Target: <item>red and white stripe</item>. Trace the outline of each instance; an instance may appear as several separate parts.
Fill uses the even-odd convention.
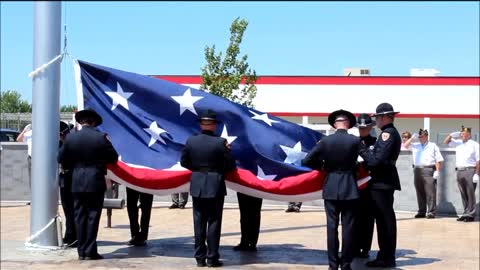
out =
[[[312,171],[274,181],[261,179],[249,171],[244,169],[236,169],[226,175],[226,184],[228,188],[249,195],[265,199],[288,202],[293,201],[310,201],[322,198],[322,191],[324,178],[326,173],[323,171]],[[174,170],[170,169],[166,170],[154,169],[118,161],[117,163],[108,165],[107,178],[133,189],[143,192],[158,195],[169,195],[173,193],[184,192],[188,192],[190,183],[191,172],[188,170]],[[365,187],[370,178],[367,171],[361,166],[357,172],[358,178],[357,182],[360,189]]]

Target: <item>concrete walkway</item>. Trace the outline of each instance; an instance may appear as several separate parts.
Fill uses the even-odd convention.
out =
[[[105,260],[95,261],[78,261],[76,249],[69,249],[53,251],[28,250],[23,244],[29,233],[30,215],[30,207],[24,204],[12,203],[2,203],[1,212],[1,269],[25,270],[30,269],[62,269],[66,270],[89,269],[197,269],[193,257],[193,229],[191,203],[183,210],[177,209],[169,210],[167,202],[154,202],[148,246],[142,247],[130,247],[125,244],[130,238],[127,213],[126,209],[113,211],[112,228],[106,228],[106,212],[103,213],[98,240],[99,252],[105,256]],[[302,207],[301,213],[284,213],[285,206],[265,205],[262,210],[262,225],[257,253],[241,253],[231,250],[240,240],[239,212],[236,204],[225,204],[220,252],[226,269],[328,269],[326,241],[325,214],[321,208],[310,206]],[[479,270],[479,222],[466,223],[455,221],[455,217],[439,217],[433,220],[413,219],[413,213],[397,213],[398,224],[397,269],[458,269]],[[352,269],[367,269],[364,265],[365,259],[355,259]],[[374,239],[372,257],[379,248]]]

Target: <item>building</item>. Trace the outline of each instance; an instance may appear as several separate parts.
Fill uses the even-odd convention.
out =
[[[431,68],[412,68],[410,71],[410,76],[419,77],[433,77],[438,76],[441,72],[435,69]]]
[[[417,77],[339,76],[259,76],[257,83],[257,95],[254,101],[255,109],[329,134],[332,130],[328,124],[327,117],[330,112],[339,109],[346,109],[357,115],[361,113],[374,113],[377,105],[383,102],[388,102],[392,104],[395,110],[400,111],[395,122],[400,132],[404,131],[417,132],[419,128],[429,129],[430,139],[441,146],[445,136],[451,132],[459,130],[462,125],[472,127],[473,139],[479,141],[480,103],[480,77]],[[198,89],[202,80],[201,76],[165,75],[155,75],[154,77],[182,84]]]
[[[345,68],[344,71],[344,76],[370,76],[371,74],[369,69],[365,68]]]

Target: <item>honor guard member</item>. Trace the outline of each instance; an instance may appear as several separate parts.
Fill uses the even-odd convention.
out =
[[[238,192],[237,191],[237,196],[240,213],[241,236],[241,240],[239,244],[233,248],[236,251],[257,251],[256,245],[258,241],[260,229],[261,219],[261,210],[263,199],[251,196]]]
[[[428,138],[428,131],[424,129],[420,129],[418,133],[414,133],[411,138],[406,141],[404,145],[406,148],[412,151],[414,174],[414,183],[417,195],[418,211],[414,218],[423,218],[425,217],[429,219],[435,218],[436,210],[436,193],[437,181],[442,163],[444,160],[439,148],[434,142],[430,142]],[[419,142],[411,142],[415,139],[419,139]]]
[[[356,237],[357,248],[355,251],[355,256],[362,258],[368,258],[371,249],[374,227],[374,219],[371,207],[371,199],[369,186],[368,182],[366,187],[359,191],[360,197],[359,210],[356,219],[356,223],[357,239]],[[371,116],[365,113],[361,113],[357,119],[357,125],[361,142],[367,147],[372,148],[376,141],[376,137],[371,136],[370,133],[376,123],[376,122],[372,120]],[[368,170],[360,156],[357,160]]]
[[[379,251],[375,260],[365,263],[369,267],[395,267],[395,256],[397,236],[396,218],[393,206],[395,190],[401,190],[400,182],[396,166],[396,161],[399,155],[401,146],[401,139],[399,134],[393,123],[395,114],[398,114],[393,109],[392,105],[388,103],[383,103],[377,106],[376,111],[374,115],[377,126],[382,131],[372,149],[362,146],[360,153],[370,171],[370,191],[372,202],[372,207],[377,229]]]
[[[336,269],[340,266],[342,270],[351,269],[351,263],[353,259],[354,245],[354,225],[359,196],[356,178],[356,163],[360,146],[360,141],[358,137],[350,134],[346,131],[351,127],[355,126],[356,120],[353,114],[344,110],[338,110],[331,113],[328,117],[329,124],[336,129],[335,133],[320,140],[302,162],[302,165],[315,169],[323,166],[327,173],[325,177],[323,189],[323,196],[327,219],[327,241],[329,265],[329,269]],[[338,232],[339,218],[340,214],[342,219],[342,255],[341,260],[338,253],[339,247]]]
[[[59,182],[60,194],[61,202],[65,217],[65,234],[63,240],[64,245],[68,247],[77,247],[77,238],[75,226],[74,211],[74,206],[72,190],[72,173],[71,169],[63,169],[60,164],[59,177]],[[69,125],[62,121],[60,121],[59,148],[61,148],[66,137],[70,130]]]
[[[479,147],[479,143],[472,140],[471,137],[471,128],[462,126],[461,132],[453,132],[445,138],[444,143],[451,147],[455,147],[456,153],[456,161],[457,181],[464,208],[464,212],[456,221],[461,221],[470,222],[474,221],[476,210],[475,202],[476,204],[475,191],[476,187],[479,181],[480,169]]]
[[[195,256],[198,267],[208,266],[211,267],[219,267],[224,264],[220,261],[219,246],[220,240],[224,199],[226,195],[225,174],[230,171],[236,168],[235,161],[232,156],[230,150],[227,140],[216,135],[215,132],[218,121],[216,113],[212,110],[206,110],[202,114],[199,120],[201,130],[201,134],[191,136],[187,141],[181,156],[181,165],[192,172],[190,186],[190,193],[192,197],[195,244]]]
[[[127,204],[127,209],[129,220],[130,225],[131,239],[127,244],[137,246],[142,246],[146,245],[146,240],[148,239],[149,225],[151,214],[153,199],[153,194],[144,193],[130,188],[126,186]],[[139,214],[139,209],[141,209],[141,213],[140,226],[138,222]],[[140,205],[137,203],[140,202]]]
[[[111,143],[106,134],[100,132],[94,128],[102,123],[102,118],[98,113],[90,109],[86,109],[75,113],[75,120],[83,127],[80,130],[69,135],[59,151],[58,160],[64,169],[68,169],[72,170],[72,190],[74,202],[75,223],[77,232],[79,260],[95,260],[104,258],[98,253],[96,240],[104,199],[104,194],[106,190],[106,183],[105,179],[106,171],[106,164],[117,162],[118,155]]]

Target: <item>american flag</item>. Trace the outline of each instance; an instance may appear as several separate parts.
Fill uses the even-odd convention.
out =
[[[182,167],[179,163],[181,152],[188,137],[200,132],[197,118],[204,110],[213,109],[222,123],[218,125],[218,134],[230,143],[233,155],[236,160],[238,169],[227,175],[227,187],[246,194],[267,199],[285,201],[306,201],[320,199],[325,172],[312,170],[301,165],[301,161],[314,146],[324,135],[318,132],[257,110],[230,101],[224,98],[196,89],[164,80],[89,63],[78,60],[75,64],[79,107],[94,109],[103,117],[103,124],[97,129],[107,133],[120,157],[117,164],[108,166],[107,177],[115,181],[137,190],[158,195],[166,195],[178,192],[188,191],[191,172]],[[368,173],[364,170],[359,170],[359,185],[362,186],[368,179]]]

